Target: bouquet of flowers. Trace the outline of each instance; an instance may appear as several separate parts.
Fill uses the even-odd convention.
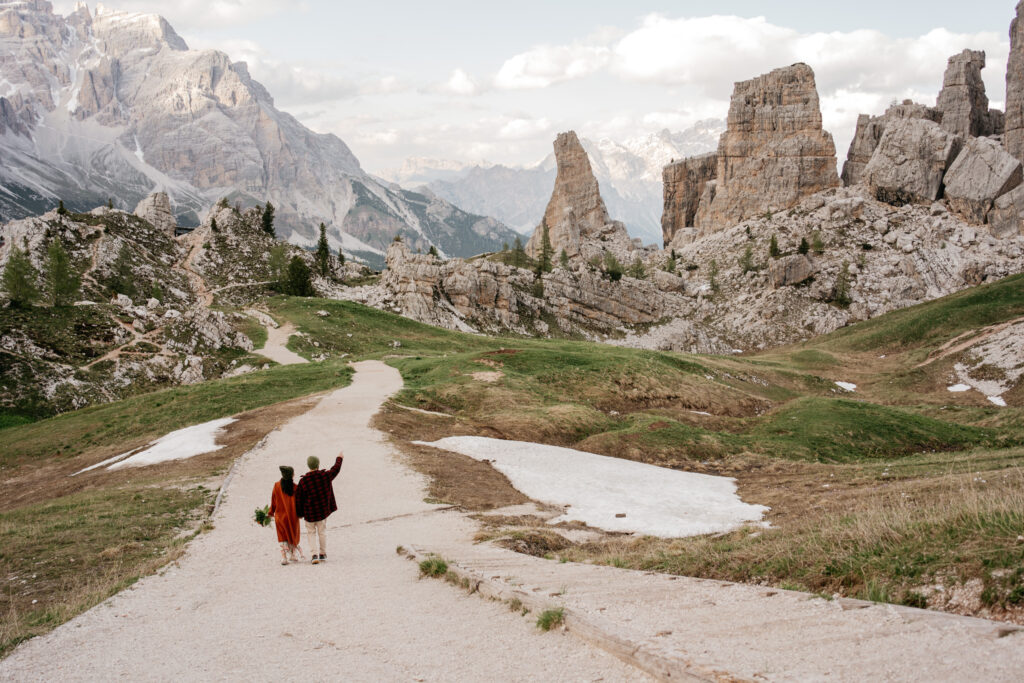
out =
[[[269,506],[264,506],[264,507],[256,509],[254,515],[254,521],[261,526],[265,527],[270,525],[273,518],[269,515]]]

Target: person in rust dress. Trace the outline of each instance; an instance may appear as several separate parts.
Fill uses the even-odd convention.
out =
[[[305,559],[299,543],[300,539],[299,517],[296,513],[295,498],[294,469],[288,466],[280,466],[281,480],[275,483],[272,492],[269,514],[274,520],[282,556],[282,565],[287,565],[289,560],[296,561]]]

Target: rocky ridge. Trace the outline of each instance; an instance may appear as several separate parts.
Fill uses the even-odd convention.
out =
[[[82,282],[80,300],[70,307],[0,308],[0,381],[3,410],[45,415],[114,400],[152,388],[193,383],[229,374],[253,347],[252,342],[239,328],[245,317],[212,309],[211,305],[240,305],[265,297],[269,278],[267,255],[275,244],[289,258],[296,254],[312,263],[312,255],[296,247],[276,242],[260,228],[260,212],[221,207],[205,219],[203,227],[176,239],[173,224],[152,223],[143,216],[166,217],[167,198],[155,194],[140,203],[139,216],[104,206],[85,213],[51,211],[41,216],[13,221],[0,227],[0,270],[5,268],[13,247],[26,251],[37,271],[44,272],[48,245],[59,238]],[[334,291],[325,280],[315,283],[325,295]],[[42,277],[38,283],[45,297],[46,285]],[[213,217],[219,228],[211,230]]]
[[[58,16],[45,0],[0,1],[0,152],[5,157],[0,169],[0,220],[30,216],[46,211],[62,199],[70,209],[85,210],[111,199],[121,208],[130,208],[157,189],[167,193],[178,224],[193,226],[221,196],[246,208],[271,200],[277,208],[279,236],[304,247],[314,245],[319,222],[328,224],[332,247],[381,265],[387,244],[395,234],[448,254],[470,255],[513,239],[515,234],[495,220],[464,212],[445,201],[385,184],[368,175],[343,141],[334,136],[317,134],[274,106],[272,95],[252,78],[244,62],[233,62],[222,51],[190,49],[161,16],[98,9],[93,13],[82,3],[67,17]]]

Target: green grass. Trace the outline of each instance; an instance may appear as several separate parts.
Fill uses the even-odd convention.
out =
[[[814,341],[813,346],[820,348],[832,348],[859,351],[885,351],[923,346],[935,346],[964,332],[1024,316],[1024,273],[1003,279],[997,282],[976,287],[937,300],[901,310],[843,329]]]
[[[564,609],[560,607],[545,610],[539,615],[535,625],[543,631],[547,632],[564,623],[565,616]]]
[[[33,636],[43,634],[122,589],[176,556],[187,539],[178,534],[182,529],[195,528],[203,514],[203,507],[212,501],[212,492],[204,489],[137,485],[104,490],[92,490],[31,506],[0,513],[0,560],[5,584],[0,602],[0,658],[6,656],[17,644]]]
[[[448,564],[444,559],[436,556],[431,556],[419,563],[420,575],[434,578],[446,575],[448,571]]]
[[[261,349],[265,346],[267,339],[267,330],[263,325],[254,319],[248,317],[235,323],[237,328],[244,334],[252,340],[254,350]]]
[[[29,424],[11,427],[0,432],[0,466],[11,467],[33,459],[51,456],[72,456],[93,448],[124,442],[126,438],[145,440],[161,436],[176,429],[348,384],[351,380],[352,369],[340,361],[318,364],[303,364],[278,367],[233,378],[174,388],[133,397],[122,401],[87,408]]]

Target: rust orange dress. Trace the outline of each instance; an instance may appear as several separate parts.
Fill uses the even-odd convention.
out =
[[[279,542],[285,542],[295,546],[299,546],[300,534],[299,520],[296,512],[294,495],[290,496],[283,492],[280,480],[274,484],[269,513],[274,519],[277,532],[277,538]]]

